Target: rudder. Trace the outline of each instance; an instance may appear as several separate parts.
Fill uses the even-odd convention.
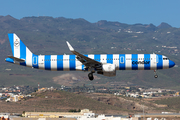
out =
[[[33,58],[32,57],[33,54],[25,45],[15,33],[9,33],[8,35],[9,39],[12,52],[14,58],[17,58],[25,60],[25,61],[24,63],[20,63],[21,65],[25,65],[30,66],[32,65],[32,61],[31,63],[32,59],[30,62],[29,60]]]
[[[25,59],[26,55],[26,53],[32,53],[25,45],[15,33],[9,33],[8,35],[10,43],[13,56],[17,58],[24,59]],[[26,52],[27,51],[29,52]]]

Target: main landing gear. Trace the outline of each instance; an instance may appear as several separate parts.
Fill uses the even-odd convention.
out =
[[[93,74],[92,72],[88,74],[89,80],[93,81],[92,80],[94,79]]]
[[[156,72],[156,70],[154,70],[154,77],[157,78],[158,78],[158,76]]]

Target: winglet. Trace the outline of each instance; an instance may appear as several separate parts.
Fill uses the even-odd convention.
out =
[[[68,41],[66,41],[68,46],[70,50],[70,51],[74,51],[74,48],[70,45]]]

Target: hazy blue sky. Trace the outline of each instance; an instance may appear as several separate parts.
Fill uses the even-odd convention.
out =
[[[99,20],[116,21],[123,23],[131,24],[140,23],[145,24],[149,24],[151,23],[157,26],[162,22],[165,22],[171,25],[171,26],[180,28],[180,0],[125,0],[0,0],[0,15],[7,16],[5,15],[10,15],[18,19],[29,16],[48,16],[57,17],[74,18],[72,19],[79,18],[83,18],[92,23],[99,21]]]

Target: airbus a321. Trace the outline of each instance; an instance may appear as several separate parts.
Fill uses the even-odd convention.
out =
[[[102,74],[102,75],[111,77],[112,76],[116,76],[116,70],[154,70],[154,77],[157,78],[158,76],[155,70],[172,68],[175,64],[174,62],[170,60],[165,56],[164,55],[152,54],[91,54],[85,55],[78,52],[67,42],[67,44],[70,50],[74,55],[36,55],[31,52],[19,38],[15,33],[9,33],[8,35],[12,52],[12,56],[7,56],[9,57],[4,60],[7,62],[38,69],[56,71],[90,71],[89,75],[88,73],[89,80],[94,80],[93,73]]]

